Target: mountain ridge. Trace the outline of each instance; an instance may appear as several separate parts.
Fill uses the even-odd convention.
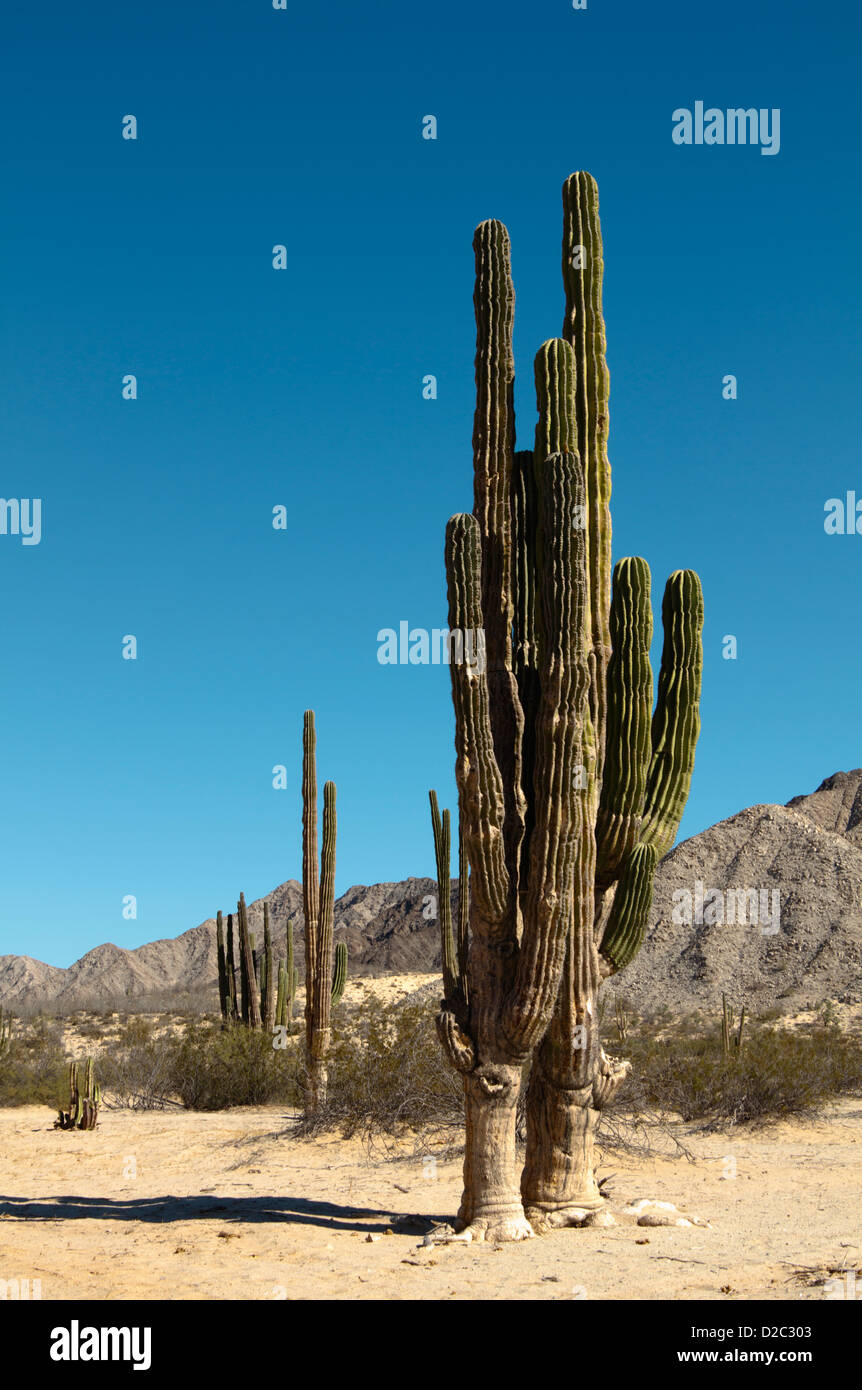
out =
[[[640,954],[608,987],[641,1008],[714,1006],[722,993],[766,1007],[805,1007],[826,998],[852,1003],[862,1001],[862,768],[828,776],[813,793],[793,797],[785,806],[765,803],[746,808],[675,846],[659,865],[646,939]],[[4,1006],[72,1008],[103,999],[114,1001],[206,992],[217,1006],[216,924],[212,916],[174,938],[162,938],[129,950],[110,942],[92,948],[66,969],[23,955],[0,955],[0,1001]],[[351,886],[335,903],[335,939],[347,940],[351,977],[440,971],[440,949],[436,910],[436,882],[429,878],[409,878],[403,881]],[[304,951],[301,884],[291,878],[248,905],[249,921],[258,943],[262,943],[264,902],[269,906],[275,957],[285,956],[287,922],[294,919],[296,962],[302,979]]]

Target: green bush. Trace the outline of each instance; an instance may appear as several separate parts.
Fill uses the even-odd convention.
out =
[[[811,1111],[830,1098],[862,1090],[862,1042],[834,1027],[819,1026],[806,1033],[757,1024],[747,1030],[741,1048],[723,1052],[720,1028],[698,1035],[656,1037],[647,1033],[629,1038],[627,1053],[633,1064],[633,1074],[617,1094],[620,1107],[639,1101],[679,1114],[685,1121],[704,1120],[713,1125],[778,1118]]]
[[[46,1104],[56,1111],[62,1102],[68,1104],[68,1061],[62,1043],[62,1031],[56,1021],[40,1014],[25,1025],[13,1020],[9,1042],[4,1050],[0,1070],[0,1106],[8,1107],[36,1104]]]
[[[198,1110],[220,1110],[233,1106],[278,1103],[296,1106],[301,1105],[300,1064],[296,1042],[289,1039],[287,1049],[275,1049],[270,1034],[239,1027],[226,1029],[190,1024],[181,1039],[175,1039],[169,1047],[171,1088],[186,1108]]]

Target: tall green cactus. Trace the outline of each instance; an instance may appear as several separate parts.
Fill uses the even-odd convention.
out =
[[[448,1058],[464,1077],[468,1133],[459,1226],[476,1238],[520,1239],[550,1224],[565,1224],[601,1201],[592,1171],[592,1140],[598,1113],[629,1068],[605,1056],[598,1037],[598,991],[601,980],[630,961],[643,940],[657,858],[672,844],[687,796],[699,723],[702,599],[696,574],[680,571],[668,581],[663,608],[665,639],[655,712],[651,719],[649,570],[643,559],[621,560],[611,576],[610,469],[607,456],[608,388],[602,303],[602,251],[596,184],[588,174],[575,174],[564,185],[563,273],[566,298],[563,337],[545,343],[534,360],[538,416],[533,451],[515,450],[512,334],[514,305],[508,233],[499,221],[481,223],[474,238],[477,402],[474,427],[474,512],[450,519],[445,544],[450,630],[485,630],[485,670],[451,664],[460,813],[472,875],[469,947],[455,972],[451,916],[441,912],[446,993],[437,1028]],[[515,1168],[515,1111],[523,1063],[533,1056],[527,1099],[527,1155],[520,1189]],[[432,800],[439,873],[449,831]]]
[[[225,946],[223,916],[221,909],[217,913],[217,950],[219,995],[220,1009],[223,1019],[227,1020],[230,1015],[230,990],[227,955]]]
[[[318,841],[316,739],[314,712],[309,710],[304,715],[302,792],[303,802],[303,900],[305,929],[306,1002],[305,1006],[307,1090],[305,1107],[311,1115],[325,1104],[328,1081],[327,1060],[331,1036],[331,1008],[343,991],[347,965],[346,947],[333,959],[336,833],[336,787],[332,781],[325,782],[321,856],[318,867]]]
[[[253,1029],[260,1029],[262,1025],[261,1009],[258,994],[258,983],[254,960],[254,939],[249,930],[247,910],[244,896],[241,892],[237,907],[237,917],[239,929],[239,943],[242,989],[242,1021]]]
[[[269,905],[265,901],[264,906],[264,950],[261,969],[261,1008],[263,1029],[271,1035],[275,1025],[276,1003],[276,984],[270,926]]]
[[[429,795],[431,809],[438,890],[438,914],[440,925],[442,949],[442,971],[446,998],[458,1001],[460,1010],[465,1010],[468,999],[467,974],[467,952],[469,921],[468,861],[463,827],[459,825],[459,887],[457,936],[453,927],[451,904],[450,846],[450,814],[447,808],[440,814],[436,792],[432,790]]]

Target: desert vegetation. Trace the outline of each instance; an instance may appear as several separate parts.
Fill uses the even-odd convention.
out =
[[[289,1131],[296,1138],[332,1133],[363,1136],[380,1149],[387,1139],[412,1135],[421,1147],[443,1140],[450,1149],[463,1147],[463,1089],[439,1048],[435,1025],[437,988],[432,983],[400,1003],[386,1003],[372,997],[334,1011],[327,1100],[313,1115],[304,1113],[306,1087],[304,1038],[293,1036],[285,1049],[273,1049],[271,1039],[256,1029],[224,1029],[216,1016],[138,1015],[97,1017],[91,1014],[13,1020],[0,1074],[0,1106],[42,1105],[68,1109],[70,1047],[91,1056],[100,1085],[103,1116],[115,1110],[225,1110],[233,1107],[271,1105],[290,1112]],[[629,1142],[648,1143],[651,1129],[675,1124],[677,1131],[718,1130],[816,1112],[837,1097],[862,1093],[862,1015],[842,1024],[829,1004],[811,1018],[794,1022],[771,1014],[750,1019],[740,1049],[725,1050],[723,1017],[643,1015],[623,1006],[602,1020],[607,1033],[629,1052],[634,1067],[601,1117],[597,1140],[607,1148]],[[521,1083],[516,1129],[521,1147],[526,1137],[526,1080]]]

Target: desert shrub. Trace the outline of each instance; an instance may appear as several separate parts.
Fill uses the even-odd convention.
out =
[[[103,1095],[103,1104],[106,1109],[118,1107],[138,1110],[161,1109],[172,1103],[177,1103],[172,1065],[172,1048],[169,1041],[154,1038],[152,1027],[145,1019],[135,1019],[120,1030],[119,1036],[103,1046],[98,1059],[98,1073]]]
[[[427,1000],[414,1003],[384,1005],[372,998],[348,1013],[344,1011],[334,1031],[329,1063],[329,1091],[326,1105],[307,1128],[338,1127],[347,1135],[382,1133],[393,1135],[402,1131],[429,1126],[453,1130],[463,1124],[463,1088],[459,1077],[444,1059],[434,1024],[436,1002]]]
[[[196,1110],[221,1110],[234,1106],[272,1103],[299,1104],[295,1039],[286,1050],[274,1050],[271,1036],[240,1027],[225,1030],[200,1019],[187,1023],[180,1034],[156,1033],[151,1022],[139,1017],[128,1020],[117,1039],[103,1049],[99,1061],[99,1075],[108,1104],[138,1109],[154,1109],[177,1105]]]
[[[26,1024],[14,1020],[8,1045],[4,1051],[0,1073],[0,1106],[15,1106],[35,1104],[47,1104],[58,1110],[61,1100],[68,1101],[68,1063],[62,1043],[62,1032],[55,1020],[38,1014]]]
[[[687,1035],[684,1047],[674,1034],[658,1037],[646,1033],[629,1040],[627,1054],[633,1062],[633,1073],[618,1094],[619,1106],[638,1105],[638,1101],[681,1115],[685,1121],[705,1121],[712,1126],[777,1118],[810,1111],[838,1095],[862,1091],[862,1042],[834,1027],[818,1027],[805,1034],[756,1024],[747,1032],[741,1048],[723,1052],[720,1031],[716,1027],[698,1036]]]
[[[224,1029],[194,1023],[188,1025],[180,1038],[171,1040],[167,1050],[171,1089],[186,1108],[198,1110],[218,1110],[241,1105],[259,1105],[276,1102],[295,1106],[301,1104],[300,1063],[296,1040],[289,1040],[287,1049],[275,1049],[270,1034],[239,1027]]]

